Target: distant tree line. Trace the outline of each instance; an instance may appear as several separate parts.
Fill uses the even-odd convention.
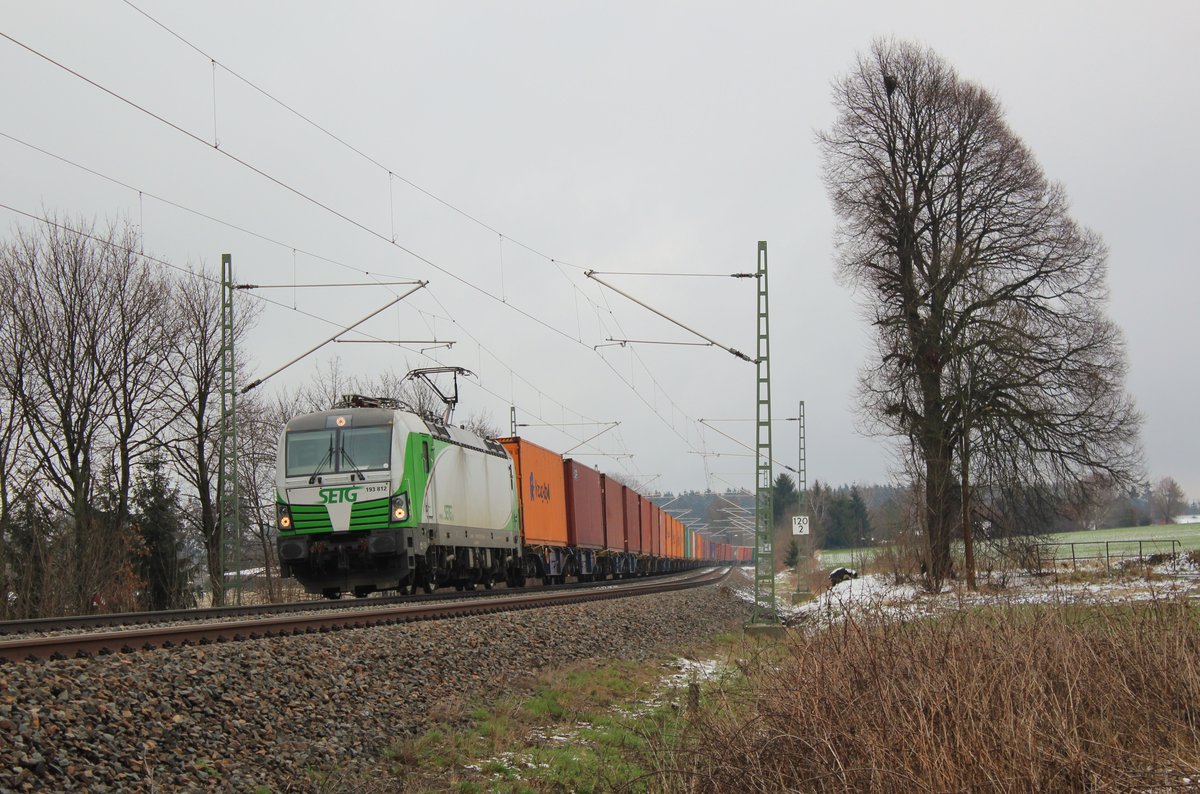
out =
[[[1091,486],[1082,490],[1064,486],[1056,489],[978,489],[973,510],[976,537],[982,542],[1002,546],[1012,540],[1054,533],[1166,524],[1184,512],[1198,512],[1172,477],[1164,477],[1153,483],[1148,481],[1126,488]],[[791,568],[802,546],[791,535],[791,515],[808,515],[812,548],[820,550],[877,546],[910,541],[919,536],[921,499],[914,486],[859,484],[829,486],[816,481],[808,491],[802,504],[793,479],[786,472],[776,477],[773,489],[775,541],[779,561]]]

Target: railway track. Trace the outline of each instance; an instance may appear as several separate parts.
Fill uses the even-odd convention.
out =
[[[13,662],[78,658],[225,642],[317,633],[425,620],[433,620],[635,596],[708,585],[721,581],[731,569],[718,567],[666,579],[636,580],[619,583],[568,585],[533,591],[486,591],[467,594],[461,592],[369,600],[375,603],[353,602],[356,606],[337,602],[302,602],[282,606],[221,608],[215,612],[228,619],[213,623],[211,613],[183,623],[47,636],[26,636],[0,641],[0,661]],[[88,616],[98,622],[64,627],[62,620],[55,628],[89,628],[112,625],[99,622],[100,616]],[[139,617],[149,614],[163,615],[168,613],[138,613]],[[181,610],[193,616],[198,610]],[[248,610],[239,620],[238,610]],[[36,631],[46,631],[48,622]],[[163,620],[180,620],[177,615]]]
[[[0,621],[0,638],[29,634],[41,634],[80,629],[88,630],[106,627],[121,627],[162,623],[210,620],[225,620],[261,615],[377,608],[388,605],[446,601],[456,599],[497,597],[528,591],[508,589],[499,584],[495,590],[458,591],[444,588],[429,594],[423,593],[334,600],[318,599],[276,604],[244,605],[122,613],[110,613],[4,621]],[[617,586],[646,579],[600,581],[598,582],[574,582],[560,585],[538,586],[557,591]],[[668,577],[678,574],[664,574]]]

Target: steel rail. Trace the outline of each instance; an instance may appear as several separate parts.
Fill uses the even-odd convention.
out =
[[[694,577],[628,585],[539,592],[525,595],[455,601],[442,604],[406,604],[365,612],[361,609],[314,615],[261,617],[237,622],[198,623],[46,637],[24,637],[0,642],[0,660],[12,662],[78,658],[225,642],[308,634],[424,620],[433,620],[645,595],[715,584],[728,576],[732,567],[704,571]]]
[[[24,634],[104,627],[114,627],[182,621],[195,621],[269,614],[330,610],[369,609],[391,604],[406,604],[468,598],[486,599],[524,591],[500,586],[496,589],[456,590],[446,587],[431,593],[402,594],[346,599],[319,599],[272,604],[242,605],[164,610],[141,612],[107,613],[0,621],[0,637]],[[629,586],[633,583],[645,581],[641,576],[631,579],[618,579],[595,582],[573,582],[560,585],[535,585],[531,587],[559,590],[584,589],[606,586]],[[658,575],[672,576],[688,573],[684,571]]]

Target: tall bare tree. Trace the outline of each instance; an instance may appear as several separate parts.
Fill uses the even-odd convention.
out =
[[[273,602],[279,599],[280,589],[276,551],[276,489],[275,484],[277,443],[282,429],[287,421],[298,414],[295,395],[282,394],[273,398],[252,394],[239,405],[239,460],[242,508],[242,517],[247,533],[244,544],[246,557],[254,559],[254,567],[262,566],[261,586],[256,587],[262,597]]]
[[[104,248],[106,278],[96,287],[102,305],[107,308],[105,326],[97,337],[95,355],[106,371],[106,402],[105,419],[109,456],[108,465],[115,481],[114,508],[108,518],[110,533],[128,521],[134,464],[141,455],[159,446],[159,439],[170,418],[169,407],[165,399],[171,387],[172,345],[180,329],[171,301],[171,284],[159,266],[140,255],[140,241],[136,232],[127,226],[111,234]]]
[[[10,539],[10,527],[13,522],[13,511],[23,482],[27,480],[21,469],[25,438],[24,425],[20,420],[18,399],[0,384],[0,615],[7,615],[10,597],[13,593],[13,571],[9,553]],[[0,339],[8,323],[11,307],[8,302],[0,302]],[[9,368],[19,368],[23,366],[20,359],[6,363]]]
[[[910,449],[916,478],[923,487],[928,580],[937,587],[951,572],[950,544],[956,529],[969,529],[960,512],[971,475],[993,486],[1073,484],[1101,474],[1119,484],[1132,481],[1140,466],[1137,442],[1140,419],[1123,385],[1126,368],[1121,332],[1102,312],[1106,298],[1106,249],[1098,236],[1080,227],[1069,215],[1065,192],[1046,178],[1030,151],[1005,124],[998,101],[989,92],[960,78],[951,66],[930,50],[911,44],[877,41],[833,87],[838,120],[820,136],[827,186],[839,221],[839,275],[862,296],[866,316],[876,329],[876,355],[861,375],[860,391],[866,419],[877,431],[902,438]]]
[[[177,280],[173,296],[173,311],[178,327],[172,347],[171,388],[167,401],[173,417],[166,446],[196,506],[187,515],[204,546],[214,604],[223,605],[225,592],[221,555],[221,524],[217,502],[221,372],[221,285],[219,279],[199,269]],[[253,325],[258,315],[258,304],[239,301],[235,307],[234,343],[235,347]]]
[[[114,224],[103,230],[83,222],[53,218],[35,230],[20,229],[0,254],[0,285],[10,302],[0,334],[0,351],[9,365],[2,368],[0,380],[9,398],[15,402],[37,465],[29,484],[45,481],[44,497],[70,516],[72,568],[75,607],[82,608],[113,579],[122,561],[113,553],[128,515],[131,464],[155,430],[152,416],[162,391],[164,342],[171,329],[165,307],[166,285],[159,268],[138,254],[138,238],[128,225]],[[95,490],[102,472],[109,480],[102,506]]]

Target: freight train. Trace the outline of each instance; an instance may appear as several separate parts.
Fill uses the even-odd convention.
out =
[[[750,559],[750,548],[714,543],[692,531],[637,491],[598,471],[519,437],[488,439],[436,417],[421,415],[380,400],[350,399],[350,406],[298,416],[288,421],[279,438],[276,472],[278,553],[283,575],[295,577],[307,591],[335,599],[348,592],[361,597],[375,591],[429,592],[436,587],[490,588],[499,581],[516,588],[536,579],[545,584],[629,577],[681,570],[701,565]]]

